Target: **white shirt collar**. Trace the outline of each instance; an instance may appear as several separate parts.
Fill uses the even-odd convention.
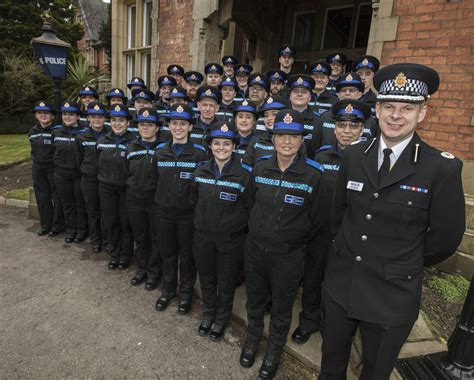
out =
[[[391,148],[392,152],[390,155],[391,168],[395,164],[398,159],[413,137],[413,133],[411,136],[409,136],[405,139],[395,145]],[[387,146],[382,136],[380,136],[380,142],[378,152],[378,168],[380,169],[381,166],[383,161],[384,153],[383,155],[383,150],[387,148]]]

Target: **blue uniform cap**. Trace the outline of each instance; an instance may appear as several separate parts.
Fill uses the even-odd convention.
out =
[[[278,81],[285,82],[287,78],[287,74],[284,72],[280,70],[271,70],[266,73],[266,75],[270,81]]]
[[[236,65],[238,64],[238,60],[235,56],[229,55],[227,55],[223,57],[222,60],[223,65]]]
[[[173,64],[174,65],[169,65],[167,68],[167,73],[170,75],[179,75],[183,76],[184,75],[184,71],[183,67],[179,65]]]
[[[248,76],[252,73],[253,69],[254,68],[250,65],[246,64],[238,64],[234,66],[234,74],[237,75],[244,75]]]
[[[169,98],[182,98],[186,100],[190,99],[189,98],[187,95],[187,91],[182,87],[180,86],[176,86],[172,88],[169,94]]]
[[[278,110],[291,108],[291,105],[287,99],[283,97],[279,96],[270,96],[260,108],[259,112],[262,116],[264,112],[268,110]]]
[[[132,86],[139,86],[142,88],[146,89],[147,87],[143,79],[139,77],[133,77],[132,79],[127,85],[127,86],[130,90]]]
[[[238,112],[248,112],[254,114],[256,117],[258,114],[257,108],[254,102],[250,101],[251,100],[244,99],[242,103],[237,105],[234,109],[233,112],[234,117]]]
[[[345,65],[347,61],[347,56],[343,54],[338,53],[334,53],[329,55],[328,55],[326,59],[327,63],[340,63],[341,65]]]
[[[212,98],[213,99],[219,104],[221,103],[222,99],[222,95],[220,91],[217,87],[213,86],[205,85],[198,88],[196,96],[196,100],[199,101],[206,97]]]
[[[290,109],[284,109],[279,111],[275,117],[274,127],[273,128],[272,133],[277,134],[298,134],[303,135],[305,134],[304,127],[304,121],[303,117],[300,112]]]
[[[149,101],[152,102],[154,101],[154,93],[146,89],[136,89],[132,91],[132,95],[133,99],[136,99],[141,98]]]
[[[95,102],[91,102],[93,103],[88,104],[87,111],[87,115],[93,115],[106,116],[107,112],[105,105],[101,104],[103,103]]]
[[[279,57],[283,55],[291,55],[293,58],[296,54],[296,49],[294,46],[288,45],[283,45],[285,46],[281,46],[278,51],[278,55]]]
[[[231,141],[236,142],[239,140],[239,136],[237,135],[235,127],[233,123],[228,121],[219,121],[213,124],[212,124],[210,132],[206,138],[208,144],[215,138],[223,138],[233,140]]]
[[[225,77],[218,87],[218,88],[222,90],[222,87],[227,86],[233,87],[236,91],[236,93],[239,89],[238,85],[235,79],[231,77]]]
[[[159,116],[157,112],[154,109],[147,107],[142,109],[138,112],[136,119],[137,122],[146,122],[153,123],[159,125],[161,125],[161,121],[159,120]]]
[[[200,84],[204,79],[203,75],[200,73],[196,71],[189,71],[184,74],[184,80],[187,82],[196,82]]]
[[[358,69],[365,68],[371,69],[372,71],[377,72],[379,68],[380,64],[379,60],[375,57],[370,55],[366,55],[356,59],[353,63],[353,71],[357,71]]]
[[[315,81],[314,80],[311,76],[305,74],[302,74],[298,75],[294,75],[289,78],[288,77],[287,84],[291,91],[292,90],[299,87],[305,88],[311,92],[313,89],[315,85]]]
[[[268,92],[269,92],[270,88],[270,82],[268,78],[264,75],[260,73],[254,73],[248,78],[247,82],[249,87],[256,85],[257,85],[263,88]]]
[[[342,75],[340,79],[336,83],[336,91],[339,92],[342,88],[347,87],[355,87],[359,89],[360,91],[364,91],[365,86],[360,77],[357,73],[353,72],[349,72]]]
[[[33,112],[43,111],[48,112],[55,113],[55,112],[52,106],[46,102],[42,100],[35,102],[35,104],[33,110]]]
[[[98,99],[99,97],[99,96],[96,90],[91,86],[85,86],[80,90],[79,95],[80,96],[90,95]]]
[[[326,62],[318,62],[311,64],[308,71],[312,75],[318,74],[319,73],[323,74],[327,76],[331,75],[332,71],[330,64]]]
[[[363,121],[367,120],[371,115],[371,108],[365,103],[361,101],[350,99],[346,99],[337,102],[331,106],[331,111],[336,120]]]
[[[121,98],[122,98],[125,103],[127,99],[127,98],[125,95],[124,91],[119,88],[114,88],[110,89],[106,96],[107,101],[108,100],[114,97]]]
[[[185,120],[193,124],[195,120],[193,115],[193,111],[189,106],[181,104],[174,104],[170,109],[169,113],[166,117],[167,121],[174,120]]]
[[[216,63],[210,63],[206,65],[204,70],[205,74],[216,73],[220,75],[224,74],[223,73],[223,68],[220,64]]]
[[[176,86],[177,84],[176,79],[168,75],[163,75],[165,76],[160,76],[157,81],[158,85],[160,88],[166,85],[172,86]]]
[[[60,112],[65,112],[80,113],[80,107],[78,103],[70,101],[64,101],[61,106]]]
[[[109,117],[124,117],[128,119],[130,118],[129,110],[128,107],[122,104],[118,104],[112,107],[109,111]]]

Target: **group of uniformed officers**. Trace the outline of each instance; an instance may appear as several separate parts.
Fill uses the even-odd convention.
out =
[[[203,74],[173,65],[158,80],[159,90],[155,95],[138,76],[130,80],[131,99],[118,87],[107,92],[105,105],[92,85],[80,90],[80,102],[64,101],[60,107],[60,125],[55,125],[56,110],[44,100],[33,106],[37,122],[29,134],[32,150],[34,187],[41,223],[40,235],[54,236],[65,231],[65,244],[79,243],[90,237],[93,252],[100,253],[104,247],[110,255],[108,270],[127,269],[135,252],[137,270],[130,283],[153,291],[162,279],[162,290],[155,309],[163,312],[174,298],[179,295],[178,313],[185,314],[190,311],[197,273],[203,297],[203,316],[197,333],[216,342],[222,338],[231,315],[235,290],[244,278],[247,294],[248,328],[239,363],[245,367],[253,366],[264,327],[264,313],[270,312],[269,340],[259,375],[266,380],[275,376],[291,324],[293,303],[301,284],[303,288],[299,327],[292,333],[292,341],[303,345],[318,329],[323,337],[321,379],[345,379],[352,339],[358,327],[361,332],[363,347],[362,379],[388,379],[400,350],[418,316],[423,266],[436,263],[453,254],[464,232],[464,200],[461,181],[462,162],[449,153],[439,151],[423,142],[414,131],[427,113],[426,101],[438,88],[439,76],[432,68],[410,63],[395,64],[379,69],[379,60],[369,55],[354,60],[351,72],[346,66],[346,56],[336,53],[309,66],[307,75],[291,72],[296,51],[291,45],[279,48],[279,69],[255,74],[251,65],[238,63],[234,56],[225,56],[220,63],[208,63]]]

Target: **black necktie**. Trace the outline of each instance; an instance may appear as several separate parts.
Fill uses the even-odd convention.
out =
[[[390,163],[390,155],[392,152],[392,150],[386,147],[383,151],[384,156],[382,164],[379,171],[379,185],[382,181],[384,177],[385,178],[388,174],[389,173],[391,164]]]

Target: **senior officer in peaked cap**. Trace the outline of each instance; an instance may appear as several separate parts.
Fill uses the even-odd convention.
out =
[[[441,152],[422,141],[416,133],[417,124],[422,122],[427,112],[426,100],[437,90],[439,83],[438,73],[423,65],[405,63],[386,66],[375,75],[374,83],[378,94],[376,108],[381,130],[381,136],[349,147],[345,151],[336,184],[334,209],[336,237],[329,259],[323,287],[325,325],[321,374],[320,379],[345,379],[352,339],[358,326],[361,332],[363,349],[363,366],[361,378],[381,380],[389,378],[398,355],[419,314],[424,265],[436,264],[453,254],[461,241],[465,226],[465,204],[461,179],[462,162],[447,152]]]

